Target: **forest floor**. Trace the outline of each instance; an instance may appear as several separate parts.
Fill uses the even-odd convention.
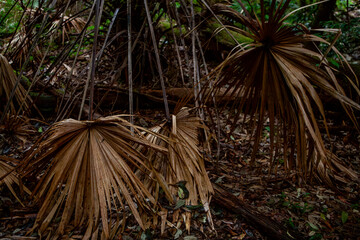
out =
[[[249,135],[245,130],[236,129],[229,139],[223,137],[220,142],[221,150],[218,160],[215,141],[212,156],[208,156],[207,167],[211,181],[232,193],[240,200],[251,206],[259,212],[286,227],[301,232],[308,239],[360,239],[360,205],[359,182],[351,182],[339,185],[338,192],[316,182],[298,183],[293,172],[285,172],[283,163],[280,158],[276,173],[269,173],[268,149],[269,135],[265,127],[262,144],[254,165],[250,165],[251,149],[251,143]],[[185,229],[184,224],[178,226],[178,230],[169,228],[161,237],[159,228],[153,231],[153,239],[184,239],[188,240],[201,239],[267,239],[266,236],[262,236],[257,229],[250,225],[244,217],[226,210],[215,204],[211,204],[211,211],[216,231],[210,229],[203,212],[194,212],[190,234]],[[0,196],[0,239],[36,239],[40,238],[35,234],[25,235],[33,226],[37,209],[30,207],[22,206],[16,201],[7,188],[3,187]],[[359,137],[353,135],[351,131],[339,129],[331,134],[332,138],[327,140],[334,153],[359,174],[360,170],[360,160]],[[46,126],[35,121],[29,121],[36,130],[33,135],[21,139],[7,139],[4,134],[0,143],[1,154],[14,158],[20,158],[42,132],[46,130]],[[130,218],[126,225],[124,233],[119,239],[143,239],[141,232],[135,221]],[[143,117],[153,115],[153,119],[160,121],[162,114],[152,110],[144,111]],[[69,239],[81,239],[80,233],[74,232]],[[146,124],[152,124],[143,119],[139,123]]]

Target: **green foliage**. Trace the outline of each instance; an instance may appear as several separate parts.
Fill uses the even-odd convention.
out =
[[[206,32],[211,33],[215,33],[213,32],[218,31],[217,34],[214,35],[214,36],[218,43],[219,42],[227,46],[231,46],[232,47],[236,46],[236,43],[232,37],[225,31],[219,31],[220,30],[218,29],[222,29],[222,25],[216,22],[211,22],[213,23],[209,24],[207,30],[206,28]],[[252,39],[249,38],[237,32],[230,29],[231,30],[228,30],[232,35],[239,43],[252,42]]]
[[[347,1],[339,0],[336,3],[337,7],[335,13],[335,15],[331,21],[324,22],[320,23],[322,28],[341,29],[342,33],[335,46],[341,53],[351,53],[359,45],[360,39],[360,22],[359,18],[347,18],[348,10],[350,11],[360,7],[358,2],[356,1],[349,0],[347,6]],[[292,15],[285,21],[290,24],[295,24],[300,23],[310,28],[319,6],[318,5],[314,5]],[[252,14],[261,15],[261,7],[260,0],[250,0],[246,1],[242,1],[248,11]],[[301,7],[300,1],[291,1],[287,10],[288,13]],[[328,33],[324,33],[322,34],[316,34],[321,37],[330,41],[334,38],[334,34]],[[232,1],[232,8],[240,12],[242,9],[237,0]],[[269,9],[271,1],[269,0],[264,0],[265,9]],[[307,4],[315,3],[317,1],[303,1]],[[331,62],[333,66],[338,67],[335,63],[334,58]],[[334,57],[333,53],[330,53],[329,57]],[[267,21],[269,16],[264,16]]]
[[[338,9],[342,11],[346,11],[348,6],[351,7],[355,5],[357,5],[355,4],[359,1],[351,0],[346,1],[344,0],[338,0],[336,3]]]
[[[259,15],[261,11],[261,6],[260,1],[254,0],[250,0],[252,1],[242,1],[242,2],[245,6],[247,10],[248,11],[252,14],[254,14]],[[241,6],[237,0],[234,0],[232,4],[233,9],[234,9],[240,12],[242,11],[242,7]],[[264,5],[268,7],[266,9],[270,6],[271,0],[264,0]],[[268,16],[266,16],[266,20],[268,20]]]
[[[310,194],[306,193],[301,194],[301,197],[298,202],[296,201],[290,201],[286,194],[283,191],[280,196],[279,195],[280,199],[279,204],[284,207],[288,208],[289,210],[295,214],[299,215],[303,215],[307,213],[312,212],[314,207],[310,204],[308,203],[306,197]]]
[[[19,4],[16,4],[10,12],[10,10],[16,1],[12,0],[0,0],[0,24],[1,22],[0,29],[0,36],[3,35],[8,35],[14,33],[16,29],[16,27],[20,19],[23,10],[22,9]]]
[[[335,46],[340,52],[345,53],[351,53],[355,48],[359,46],[360,38],[360,20],[358,19],[350,19],[350,21],[349,22],[345,21],[337,21],[339,20],[328,21],[321,24],[325,28],[330,28],[341,29],[342,33],[340,37],[336,43]],[[328,39],[332,39],[334,36],[334,34],[325,33],[322,37]]]
[[[312,19],[312,15],[316,12],[317,7],[315,6],[314,6],[307,9],[300,14],[295,14],[289,17],[287,21],[289,23],[300,23],[298,22],[304,23],[307,27],[309,26]],[[246,8],[251,14],[259,16],[261,15],[261,5],[260,0],[251,0],[247,1],[242,1]],[[301,7],[298,2],[299,1],[291,1],[288,6],[287,13],[288,13]],[[232,4],[232,8],[240,12],[243,10],[237,0],[234,0]],[[268,12],[270,8],[271,0],[264,0],[264,3],[265,11]],[[267,14],[264,19],[268,20],[269,16]]]
[[[290,217],[288,220],[287,224],[293,229],[296,229],[296,227],[294,223],[292,218]]]
[[[345,224],[347,222],[348,218],[348,213],[344,211],[342,211],[341,218],[343,224]]]

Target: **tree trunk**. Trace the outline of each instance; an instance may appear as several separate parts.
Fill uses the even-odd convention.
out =
[[[322,22],[331,20],[333,18],[333,14],[336,8],[336,0],[330,0],[326,2],[319,5],[319,7],[314,19],[312,26],[313,28],[317,28],[321,27],[320,23]]]

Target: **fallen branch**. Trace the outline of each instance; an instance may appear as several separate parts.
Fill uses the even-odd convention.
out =
[[[295,239],[300,240],[305,238],[302,234],[293,230],[290,230],[285,227],[277,222],[262,214],[255,209],[239,199],[231,193],[225,190],[218,185],[213,183],[213,187],[215,191],[213,202],[226,209],[242,216],[246,222],[258,230],[261,234],[269,239],[280,239],[291,240]]]

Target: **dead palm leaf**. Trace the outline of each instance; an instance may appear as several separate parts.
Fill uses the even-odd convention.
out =
[[[21,26],[18,32],[15,33],[15,34],[11,39],[5,46],[5,48],[9,50],[9,51],[8,55],[11,56],[12,62],[20,66],[24,63],[27,55],[32,44],[31,37],[32,34],[26,32],[26,30],[25,26]],[[35,46],[33,55],[35,60],[39,60],[41,58],[42,54],[41,50],[40,50],[39,46]]]
[[[158,182],[145,182],[147,187],[157,199],[159,196],[160,187],[163,189],[170,203],[174,203],[181,198],[186,198],[185,205],[202,205],[207,213],[208,220],[212,227],[212,220],[209,208],[210,201],[213,190],[211,183],[209,179],[204,165],[204,161],[199,148],[199,135],[201,129],[207,131],[206,127],[202,122],[200,118],[195,116],[194,109],[184,108],[176,112],[172,117],[172,121],[167,121],[158,126],[152,128],[147,134],[147,139],[154,144],[168,149],[167,155],[160,155],[151,149],[146,153],[150,161],[152,166],[156,171],[149,174],[160,174],[160,176],[152,176],[158,180]],[[179,184],[185,184],[185,188],[189,192],[188,196],[178,196],[178,188]],[[185,219],[186,229],[190,231],[190,214],[186,214]],[[175,214],[179,214],[178,210]]]
[[[58,19],[54,20],[49,30],[49,32],[56,30],[59,28],[58,34],[58,38],[59,37],[61,36],[62,42],[63,45],[65,41],[65,38],[69,40],[69,33],[74,33],[79,34],[85,26],[87,22],[83,19],[79,17],[70,17],[63,14],[61,14]]]
[[[308,33],[306,28],[288,25],[283,21],[289,16],[285,12],[291,0],[279,3],[273,0],[269,9],[267,21],[263,0],[261,3],[261,16],[252,19],[248,16],[242,18],[242,22],[248,30],[244,30],[234,27],[231,29],[253,40],[234,49],[227,59],[214,70],[211,76],[215,82],[214,87],[208,97],[220,91],[223,86],[228,89],[223,95],[230,95],[236,100],[232,108],[238,110],[232,124],[233,130],[239,119],[240,113],[244,113],[244,120],[250,116],[254,138],[252,161],[254,161],[262,136],[263,126],[266,120],[269,119],[270,131],[270,160],[274,166],[274,156],[283,151],[285,166],[289,169],[295,169],[299,172],[299,176],[306,179],[310,172],[318,172],[323,180],[330,182],[328,175],[318,169],[319,165],[330,171],[331,159],[327,154],[317,122],[317,113],[312,109],[315,105],[326,127],[325,112],[318,94],[319,90],[323,91],[339,100],[352,120],[357,125],[352,108],[360,109],[360,105],[346,97],[322,53],[306,48],[304,44],[316,41],[326,43],[324,40]],[[353,86],[358,90],[354,82],[351,82]]]
[[[15,160],[13,159],[8,157],[2,156],[0,156],[0,185],[5,184],[13,195],[20,203],[20,204],[24,206],[20,199],[19,198],[16,193],[12,186],[14,184],[20,185],[19,179],[17,175],[13,170],[14,167],[8,164],[8,162],[12,162]],[[30,195],[32,193],[24,186],[22,186],[24,191]]]
[[[141,212],[151,209],[151,205],[155,203],[155,199],[135,175],[133,170],[141,168],[149,170],[146,164],[146,158],[139,152],[132,147],[134,143],[152,147],[159,151],[166,151],[166,149],[154,145],[136,135],[132,134],[128,128],[130,124],[117,115],[91,121],[79,121],[70,119],[55,123],[35,145],[32,152],[25,160],[23,171],[25,175],[42,173],[45,168],[45,172],[33,193],[41,206],[34,227],[39,228],[40,234],[48,231],[49,224],[54,222],[55,218],[62,217],[55,233],[61,235],[74,228],[81,229],[86,228],[84,239],[88,239],[91,235],[96,238],[101,220],[103,237],[107,239],[114,237],[115,231],[111,226],[114,222],[118,226],[123,218],[118,216],[120,211],[124,211],[126,202],[136,220],[143,229],[147,227],[142,219]]]
[[[23,146],[27,141],[28,137],[32,135],[36,132],[35,128],[30,124],[30,119],[27,118],[22,116],[18,116],[7,114],[6,115],[3,124],[0,124],[0,134],[4,134],[6,138],[7,141],[12,144],[14,143],[13,141],[18,142],[16,141],[21,141]]]
[[[9,99],[12,91],[17,82],[17,78],[12,67],[4,56],[0,54],[0,97],[2,102],[5,103],[10,100]],[[15,91],[15,99],[17,104],[19,105],[23,103],[28,108],[31,101],[30,97],[26,95],[26,90],[20,85],[18,85]],[[15,106],[13,102],[11,102],[10,109],[14,114],[15,112]],[[5,106],[5,104],[2,105]]]

